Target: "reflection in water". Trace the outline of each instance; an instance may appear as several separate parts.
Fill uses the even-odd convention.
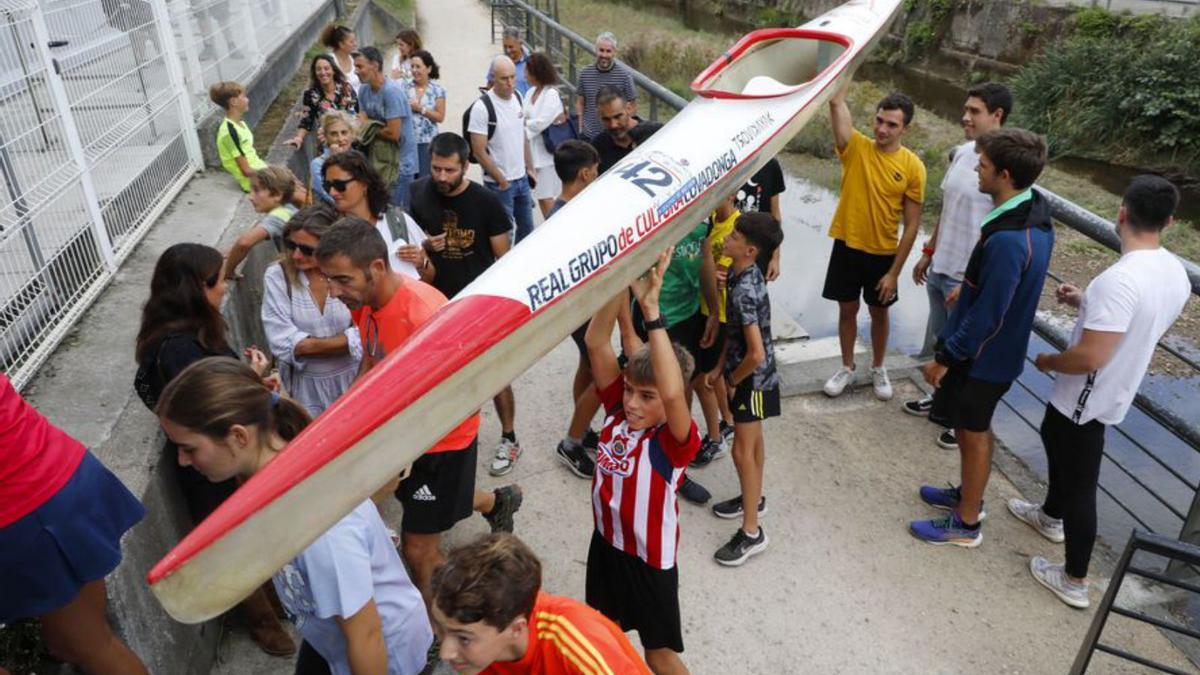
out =
[[[837,335],[837,303],[821,297],[828,260],[833,240],[827,236],[837,202],[837,194],[797,176],[786,168],[786,158],[782,156],[787,191],[780,196],[785,238],[781,254],[781,277],[769,288],[774,300],[814,338]],[[914,285],[910,272],[917,259],[924,233],[918,237],[900,278],[899,300],[891,309],[891,333],[889,348],[912,354],[918,353],[922,345],[928,312],[928,305],[924,288]],[[859,311],[859,339],[867,340],[869,324],[866,306]]]

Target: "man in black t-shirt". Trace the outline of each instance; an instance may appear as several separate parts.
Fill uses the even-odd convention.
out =
[[[428,235],[424,245],[437,271],[432,283],[438,290],[451,299],[479,276],[510,248],[509,234],[512,222],[502,204],[493,192],[465,178],[470,155],[467,142],[457,134],[446,132],[433,138],[430,145],[431,175],[414,183],[411,188],[409,206],[412,217]],[[510,385],[493,399],[501,423],[502,435],[492,466],[492,475],[508,474],[521,451],[514,431],[515,399]]]
[[[786,190],[782,168],[777,159],[771,158],[763,167],[759,169],[735,195],[737,210],[741,213],[763,212],[768,213],[778,222],[782,224],[780,201],[779,195]],[[766,275],[767,281],[774,281],[779,275],[780,247],[776,247],[769,263]]]
[[[626,100],[623,94],[615,89],[607,87],[601,89],[597,97],[597,114],[604,130],[590,140],[600,157],[599,172],[603,174],[631,152],[635,146],[629,135],[629,131],[638,125],[641,121],[633,112],[633,108]]]

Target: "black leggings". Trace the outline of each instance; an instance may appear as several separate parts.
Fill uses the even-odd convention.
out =
[[[295,675],[330,675],[331,671],[328,664],[320,654],[306,641],[302,641],[299,651],[294,672]]]
[[[1076,425],[1051,405],[1048,405],[1040,431],[1048,461],[1049,473],[1049,487],[1043,508],[1046,515],[1063,520],[1066,554],[1066,574],[1078,578],[1086,578],[1097,529],[1096,500],[1097,486],[1102,459],[1106,426],[1096,419],[1083,425]]]

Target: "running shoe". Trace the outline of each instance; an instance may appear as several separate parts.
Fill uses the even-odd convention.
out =
[[[1035,556],[1030,559],[1029,568],[1031,573],[1035,579],[1067,605],[1079,609],[1089,608],[1088,585],[1086,581],[1081,584],[1071,580],[1065,572],[1064,565],[1051,563],[1046,559],[1040,556]]]
[[[960,487],[947,483],[948,487],[944,488],[932,486],[922,486],[919,490],[920,498],[928,505],[945,510],[953,510],[957,508],[961,499]],[[987,515],[981,504],[979,518],[981,522],[986,519]]]
[[[949,450],[958,450],[959,448],[954,429],[944,429],[942,433],[938,437],[936,442],[939,447]]]
[[[556,454],[560,460],[566,464],[574,474],[581,478],[590,479],[594,472],[594,463],[587,455],[583,446],[569,447],[564,441],[559,443],[556,449]]]
[[[902,409],[907,413],[912,415],[925,417],[929,415],[933,405],[933,396],[927,396],[920,399],[907,401],[902,405]]]
[[[1008,501],[1007,505],[1010,512],[1016,517],[1027,524],[1048,540],[1055,543],[1062,543],[1065,539],[1062,520],[1053,518],[1045,514],[1040,504],[1025,501],[1014,497]]]
[[[734,427],[723,420],[719,421],[719,427],[722,438],[727,447],[733,442],[734,431]]]
[[[724,440],[715,440],[708,436],[702,441],[701,447],[697,454],[688,465],[695,468],[701,468],[706,466],[716,459],[725,455],[728,451]]]
[[[942,518],[927,520],[916,520],[910,522],[910,531],[912,535],[921,540],[934,545],[953,545],[969,548],[979,547],[983,540],[981,527],[970,529],[965,526],[954,510]]]
[[[725,519],[730,519],[741,518],[744,512],[742,496],[739,495],[735,497],[713,505],[712,511],[715,516]],[[767,509],[765,499],[765,495],[762,495],[758,507],[758,516],[761,517],[767,513]]]
[[[845,389],[853,383],[855,379],[855,369],[843,366],[829,378],[824,385],[823,390],[826,395],[830,397],[836,397],[841,395]]]
[[[519,509],[523,501],[523,494],[520,487],[516,485],[507,485],[493,490],[495,499],[492,511],[482,515],[488,523],[493,533],[500,532],[512,533],[514,528],[514,515]]]
[[[502,437],[496,448],[493,460],[489,469],[490,476],[502,476],[507,474],[512,471],[518,458],[519,458],[523,450],[517,441]]]
[[[871,373],[874,393],[877,399],[883,401],[891,400],[893,396],[893,390],[887,370],[885,366],[871,367]]]
[[[751,537],[740,528],[737,529],[731,540],[715,552],[714,558],[717,563],[726,566],[739,566],[746,562],[749,558],[766,550],[769,543],[764,529],[760,526],[756,537]]]
[[[599,441],[599,436],[597,432],[590,428],[589,428],[583,436],[582,443],[585,448],[594,452],[598,447]]]
[[[705,505],[711,498],[711,494],[708,490],[685,474],[678,490],[679,495],[688,501],[698,505]]]

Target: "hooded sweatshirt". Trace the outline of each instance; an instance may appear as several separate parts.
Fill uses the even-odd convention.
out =
[[[941,334],[935,358],[940,363],[952,368],[965,369],[970,377],[996,383],[1010,383],[1022,373],[1033,321],[1043,287],[1054,242],[1054,231],[1048,203],[1037,191],[1031,189],[1011,199],[988,215],[967,266],[960,296]]]

